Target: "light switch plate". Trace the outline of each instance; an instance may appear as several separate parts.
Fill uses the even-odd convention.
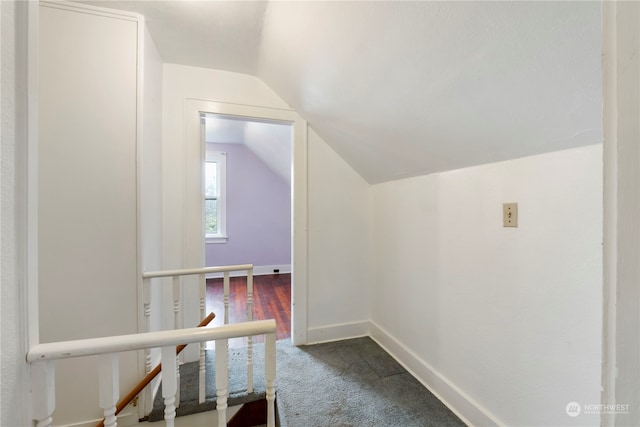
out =
[[[517,203],[503,203],[503,227],[518,227],[518,207]]]

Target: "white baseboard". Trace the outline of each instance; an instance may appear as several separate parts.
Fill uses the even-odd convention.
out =
[[[270,275],[275,273],[274,270],[279,270],[279,272],[275,274],[284,274],[291,273],[291,265],[290,264],[286,265],[278,265],[258,266],[254,266],[253,272],[254,276],[265,275]],[[235,271],[230,273],[230,277],[242,277],[246,276],[246,271]],[[222,278],[224,273],[210,273],[206,275],[206,279],[217,278]]]
[[[405,368],[410,373],[428,389],[465,423],[470,426],[505,426],[494,415],[480,405],[416,354],[394,338],[374,322],[370,322],[370,336],[374,340]]]
[[[308,329],[307,334],[307,344],[315,344],[361,337],[369,335],[369,321],[362,321],[360,322],[356,322],[331,325],[315,328]]]

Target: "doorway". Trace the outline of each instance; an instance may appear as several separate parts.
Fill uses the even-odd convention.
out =
[[[203,138],[203,115],[212,114],[222,116],[227,119],[248,121],[257,124],[272,123],[289,126],[291,156],[289,161],[290,175],[290,207],[291,227],[290,231],[291,309],[291,339],[294,345],[307,344],[307,298],[308,254],[307,231],[308,227],[307,162],[307,124],[296,112],[289,110],[187,99],[184,112],[186,129],[185,159],[187,164],[197,165],[205,158]],[[203,178],[201,168],[197,167],[184,168],[185,185],[184,213],[186,220],[183,224],[184,241],[183,256],[187,264],[206,265],[206,245],[204,237],[204,216],[202,184]],[[198,301],[197,286],[186,285],[183,289],[185,300]],[[227,229],[228,242],[235,238]],[[185,308],[185,317],[194,315]],[[190,323],[196,322],[195,317]],[[257,267],[261,264],[254,262]]]
[[[291,318],[292,196],[292,123],[271,121],[212,113],[200,113],[201,126],[203,193],[203,210],[205,245],[205,262],[207,267],[246,264],[254,264],[253,316],[255,320],[274,318],[278,325],[277,339],[290,339]],[[246,321],[247,290],[245,272],[237,272],[240,276],[232,277],[230,289],[229,318],[231,323]],[[217,313],[212,325],[223,325],[224,309],[221,275],[213,275],[207,279],[206,312]],[[232,347],[244,345],[242,338],[229,342]]]

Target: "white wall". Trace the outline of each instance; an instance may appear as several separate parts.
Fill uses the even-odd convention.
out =
[[[0,56],[0,99],[1,103],[0,142],[0,309],[2,330],[0,336],[0,426],[27,426],[30,420],[29,374],[25,356],[27,347],[26,318],[26,276],[25,272],[26,212],[25,187],[27,134],[26,129],[26,56],[25,45],[27,29],[24,12],[27,3],[15,2],[0,2]]]
[[[367,283],[359,274],[367,271],[368,213],[368,185],[310,129],[308,162],[309,176],[308,190],[309,208],[308,250],[314,265],[309,265],[307,299],[310,311],[307,315],[311,339],[354,336],[366,333],[362,323],[367,319]],[[191,267],[198,264],[199,260],[183,259],[182,229],[185,167],[184,135],[185,131],[184,115],[185,99],[189,98],[226,103],[285,109],[290,109],[285,103],[257,78],[241,74],[169,64],[165,64],[164,71],[163,198],[164,268]]]
[[[134,333],[138,332],[139,308],[138,163],[138,33],[140,24],[136,15],[116,14],[76,6],[40,3],[38,186],[39,314],[41,343]],[[56,361],[56,409],[53,416],[55,424],[95,423],[103,415],[98,405],[98,387],[95,357]],[[120,395],[124,395],[138,382],[141,372],[137,353],[129,352],[120,355]]]
[[[235,73],[170,64],[164,64],[163,87],[163,219],[164,239],[163,246],[164,268],[169,269],[200,266],[201,260],[183,260],[183,251],[182,232],[185,162],[184,135],[185,131],[184,108],[186,99],[194,99],[277,108],[290,109],[287,105],[259,80],[254,77]]]
[[[370,217],[370,186],[331,148],[310,127],[309,132],[309,311],[309,342],[315,342],[332,340],[364,335],[368,334],[368,326],[370,299],[370,241],[369,237]]]
[[[170,64],[164,64],[163,77],[163,257],[163,269],[191,268],[205,266],[204,254],[199,258],[185,259],[185,226],[186,220],[185,211],[187,166],[186,161],[186,137],[185,107],[187,99],[193,99],[285,109],[290,108],[257,78],[236,73]],[[192,277],[184,280],[183,295],[187,305],[183,322],[185,328],[199,324],[198,292]],[[171,314],[172,304],[170,286],[164,286],[163,311]],[[184,351],[188,360],[197,356],[195,350],[189,347]],[[163,328],[173,328],[172,318],[165,315]]]
[[[373,256],[372,335],[394,354],[466,419],[476,425],[502,424],[515,426],[598,425],[599,415],[566,416],[565,407],[570,401],[599,404],[602,324],[602,147],[598,145],[382,184],[373,187],[372,216]],[[502,202],[517,202],[519,207],[519,228],[502,228]]]
[[[142,240],[141,244],[142,256],[142,270],[147,272],[162,269],[162,123],[162,82],[163,62],[148,31],[145,27],[144,49],[143,108],[143,123],[141,147],[141,214]],[[158,287],[152,289],[157,292]]]

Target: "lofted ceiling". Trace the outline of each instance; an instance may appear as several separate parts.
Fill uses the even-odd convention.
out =
[[[602,142],[601,47],[601,6],[599,2],[450,1],[418,2],[386,1],[267,1],[103,1],[86,3],[138,12],[146,16],[148,28],[165,62],[238,72],[257,76],[307,120],[312,128],[370,184]]]
[[[292,134],[291,125],[273,122],[252,120],[209,113],[205,115],[205,139],[206,143],[243,144],[265,164],[268,168],[285,181],[289,186],[291,182],[292,142]]]

